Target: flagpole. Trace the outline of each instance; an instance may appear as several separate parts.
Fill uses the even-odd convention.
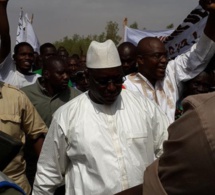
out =
[[[33,24],[34,14],[32,14],[31,18],[30,23]]]
[[[127,26],[128,22],[128,20],[126,16],[123,21],[123,43],[125,39],[125,27]]]

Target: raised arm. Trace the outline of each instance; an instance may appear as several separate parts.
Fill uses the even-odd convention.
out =
[[[0,63],[2,63],[7,56],[11,50],[11,42],[9,28],[9,24],[7,14],[7,6],[8,0],[0,0],[0,33],[1,40],[0,49]]]
[[[175,60],[170,61],[168,65],[169,69],[173,70],[174,77],[176,80],[177,85],[179,88],[180,93],[181,91],[181,82],[190,80],[196,76],[205,69],[208,64],[215,53],[215,0],[200,0],[199,3],[203,8],[204,9],[209,12],[209,14],[204,30],[204,32],[197,43],[193,45],[191,49],[187,52],[175,58]]]
[[[200,0],[199,3],[205,10],[209,11],[209,14],[207,22],[205,27],[204,32],[207,36],[215,42],[215,1],[213,0]]]

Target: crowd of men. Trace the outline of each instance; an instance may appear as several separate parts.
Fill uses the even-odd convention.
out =
[[[128,42],[121,43],[118,47],[110,39],[103,42],[92,41],[86,55],[80,56],[76,54],[70,55],[64,47],[56,48],[52,43],[45,43],[40,46],[40,53],[35,52],[29,43],[23,42],[16,45],[11,54],[11,44],[10,31],[7,13],[8,0],[0,0],[0,37],[1,41],[0,50],[0,130],[14,139],[21,141],[23,146],[9,164],[0,173],[0,194],[55,195],[149,195],[162,194],[177,195],[209,195],[215,194],[215,187],[213,179],[215,175],[215,125],[214,121],[215,111],[214,77],[215,63],[215,3],[210,0],[199,0],[200,4],[209,14],[204,31],[198,42],[188,51],[172,60],[168,60],[168,53],[162,41],[154,37],[142,38],[136,46]]]

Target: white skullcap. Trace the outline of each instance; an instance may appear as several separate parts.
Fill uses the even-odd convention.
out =
[[[87,52],[87,56],[86,65],[88,68],[96,69],[111,68],[121,66],[121,63],[119,55],[116,47],[113,41],[112,40],[108,40],[102,43],[94,41],[92,41]]]

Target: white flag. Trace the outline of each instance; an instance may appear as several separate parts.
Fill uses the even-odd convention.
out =
[[[125,33],[124,42],[130,42],[134,44],[135,45],[137,45],[139,41],[143,38],[148,37],[157,37],[161,39],[164,37],[166,37],[170,35],[174,30],[163,30],[157,31],[145,30],[143,31],[135,29],[130,28],[126,26],[125,29]]]
[[[208,13],[203,9],[202,10],[201,6],[197,6],[184,20],[174,31],[170,30],[158,31],[142,31],[133,29],[126,27],[125,30],[125,34],[124,41],[128,41],[136,45],[139,41],[141,39],[148,36],[153,37],[157,37],[161,39],[164,43],[168,51],[169,55],[170,58],[174,58],[178,55],[183,53],[190,49],[190,48],[198,39],[201,35],[202,33],[207,20]],[[165,37],[164,41],[161,37]]]
[[[170,36],[165,39],[164,43],[168,51],[171,58],[175,58],[176,56],[185,52],[189,50],[194,43],[196,43],[202,34],[203,31],[207,20],[208,14],[207,10],[206,12],[200,5],[193,10],[191,12]]]
[[[40,45],[37,37],[34,31],[33,27],[29,18],[26,12],[25,16],[23,10],[21,10],[19,19],[17,31],[16,44],[20,43],[21,42],[27,42],[33,47],[34,51],[38,52],[39,54],[39,49]]]

